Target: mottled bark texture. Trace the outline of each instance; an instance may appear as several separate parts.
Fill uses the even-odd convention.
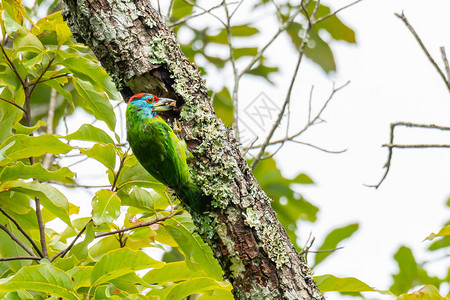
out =
[[[323,299],[312,278],[309,269],[293,247],[270,205],[270,200],[261,189],[240,153],[237,142],[231,133],[215,115],[204,83],[197,68],[185,58],[173,34],[147,0],[65,0],[64,16],[76,39],[90,47],[116,84],[125,99],[137,92],[150,92],[160,95],[176,98],[181,108],[169,118],[176,117],[183,128],[182,135],[194,156],[194,160],[190,164],[192,180],[199,185],[210,202],[204,214],[192,216],[200,234],[211,247],[215,256],[223,268],[226,278],[233,284],[235,299]]]

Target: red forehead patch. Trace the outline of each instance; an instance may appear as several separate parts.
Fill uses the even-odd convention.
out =
[[[133,95],[129,100],[128,102],[130,102],[134,100],[135,99],[143,97],[145,94],[146,93],[140,93]]]

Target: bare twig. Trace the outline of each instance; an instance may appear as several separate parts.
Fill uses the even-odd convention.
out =
[[[315,20],[315,24],[316,24],[335,15],[341,11],[354,5],[363,0],[357,0],[345,6],[344,6],[329,14],[319,18]]]
[[[385,172],[379,182],[375,185],[366,185],[364,186],[372,187],[376,189],[381,185],[387,176],[390,170],[393,153],[393,148],[450,148],[450,145],[442,144],[422,144],[404,145],[394,144],[394,131],[397,126],[403,126],[411,128],[415,128],[436,129],[444,131],[450,131],[450,127],[445,126],[441,126],[433,124],[420,124],[408,122],[398,122],[394,123],[391,123],[390,128],[390,136],[389,143],[382,146],[388,148],[388,155],[387,160],[384,166],[386,168]]]
[[[33,256],[35,257],[29,256],[17,256],[15,257],[10,257],[4,258],[0,258],[0,261],[6,261],[23,260],[35,260],[37,261],[42,259],[39,257]]]
[[[3,209],[0,206],[0,212],[13,222],[17,228],[25,237],[31,244],[40,257],[43,257],[43,255],[41,251],[37,245],[31,237],[20,225],[16,220]]]
[[[77,235],[68,247],[62,250],[53,256],[50,260],[50,262],[54,261],[55,259],[59,257],[63,258],[72,248],[75,244],[78,239],[79,239],[86,229],[88,225],[92,222],[92,219],[88,221],[82,229]]]
[[[0,224],[0,229],[1,229],[10,236],[11,239],[15,242],[22,248],[32,257],[36,257],[36,256],[30,248],[29,248],[21,241],[5,226]]]
[[[47,125],[47,129],[46,133],[49,134],[53,134],[54,132],[53,124],[54,122],[54,115],[56,106],[56,102],[57,92],[55,89],[51,89],[49,105],[48,114]],[[53,162],[54,156],[54,155],[50,153],[46,153],[42,164],[45,169],[49,169]]]
[[[328,150],[324,148],[308,143],[295,140],[290,140],[290,141],[295,143],[307,146],[314,148],[323,152],[334,154],[339,154],[343,153],[347,151],[347,149],[339,150]]]
[[[406,26],[413,35],[417,41],[430,62],[434,67],[444,81],[450,93],[450,80],[446,78],[445,74],[437,64],[429,52],[419,36],[408,20],[404,14],[403,10],[401,14],[399,14],[395,13],[395,17],[396,16],[403,21]]]
[[[40,206],[40,199],[36,197],[35,196],[36,214],[37,218],[39,227],[40,236],[40,240],[42,252],[44,258],[48,258],[48,254],[46,242],[45,237],[45,225],[42,218],[42,214]]]
[[[95,238],[98,238],[117,234],[121,233],[135,229],[143,227],[147,227],[154,224],[165,221],[166,220],[170,218],[183,212],[182,210],[178,211],[175,211],[168,215],[164,217],[158,218],[154,220],[140,224],[136,225],[126,228],[102,234],[96,235]]]
[[[442,59],[444,63],[445,68],[447,76],[447,82],[450,81],[450,68],[448,60],[446,54],[445,48],[442,46],[440,48]]]
[[[306,125],[300,130],[296,133],[286,138],[281,139],[273,141],[268,143],[268,146],[286,142],[287,141],[293,141],[293,139],[299,136],[305,132],[312,126],[324,122],[321,118],[322,113],[324,112],[328,105],[331,101],[336,93],[347,86],[350,82],[349,80],[348,82],[337,88],[335,88],[334,82],[333,85],[332,91],[330,94],[328,98],[325,102],[324,104],[314,118],[309,117],[309,119]],[[254,149],[262,147],[262,145],[255,145],[250,148]]]
[[[225,21],[224,23],[217,15],[216,15],[204,8],[193,2],[189,0],[182,0],[186,3],[193,6],[198,8],[202,10],[204,12],[210,15],[216,19],[225,27],[226,27]],[[226,3],[224,2],[223,2],[224,4]]]
[[[239,78],[241,77],[248,72],[252,68],[254,64],[260,60],[264,53],[267,49],[277,38],[281,33],[285,31],[287,27],[295,18],[302,10],[301,6],[294,14],[279,27],[277,31],[272,37],[258,52],[252,59],[249,63],[239,74]]]
[[[262,144],[258,154],[256,156],[252,163],[251,167],[252,171],[256,166],[264,154],[266,148],[269,144],[272,137],[279,125],[281,121],[287,106],[290,101],[292,91],[295,81],[296,80],[301,62],[304,55],[304,49],[307,43],[307,37],[312,27],[312,23],[313,22],[309,21],[303,37],[301,45],[299,49],[299,55],[289,87],[287,93],[285,100],[276,120],[273,125],[264,143]],[[320,1],[317,1],[312,17],[313,19],[320,5]],[[308,17],[308,20],[311,20],[304,6],[302,0],[302,6],[305,13]]]
[[[231,17],[229,13],[228,7],[226,3],[224,3],[224,7],[226,16],[226,22],[225,27],[227,34],[227,42],[229,50],[229,59],[231,63],[232,67],[234,80],[234,84],[232,93],[233,109],[233,129],[235,137],[238,141],[240,140],[239,127],[239,115],[238,96],[239,82],[238,69],[237,69],[234,55],[233,50],[234,50],[232,42],[231,23]]]
[[[413,148],[450,148],[450,145],[448,144],[384,144],[382,145],[383,147],[392,148],[408,149]]]
[[[224,0],[219,4],[214,6],[208,9],[203,9],[203,11],[197,14],[193,14],[185,17],[171,24],[170,27],[172,28],[184,23],[189,20],[202,15],[207,14],[216,9],[222,6],[225,2],[225,0]],[[232,2],[228,4],[233,4],[237,2]]]
[[[309,253],[327,253],[334,252],[338,250],[345,248],[343,247],[338,247],[333,249],[319,250],[308,250]]]

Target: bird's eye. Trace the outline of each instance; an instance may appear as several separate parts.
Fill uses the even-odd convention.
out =
[[[154,102],[154,98],[152,97],[150,97],[146,99],[146,101],[147,103],[152,104]]]

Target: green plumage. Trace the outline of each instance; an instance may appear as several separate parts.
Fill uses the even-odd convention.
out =
[[[177,137],[165,121],[156,115],[156,107],[161,110],[167,110],[168,106],[161,107],[159,98],[150,94],[139,94],[131,98],[126,111],[127,129],[127,138],[134,153],[137,159],[146,170],[156,179],[167,186],[173,189],[181,200],[195,211],[199,212],[201,208],[201,195],[198,187],[191,182],[189,174],[189,170],[186,161],[188,152],[184,144]]]

